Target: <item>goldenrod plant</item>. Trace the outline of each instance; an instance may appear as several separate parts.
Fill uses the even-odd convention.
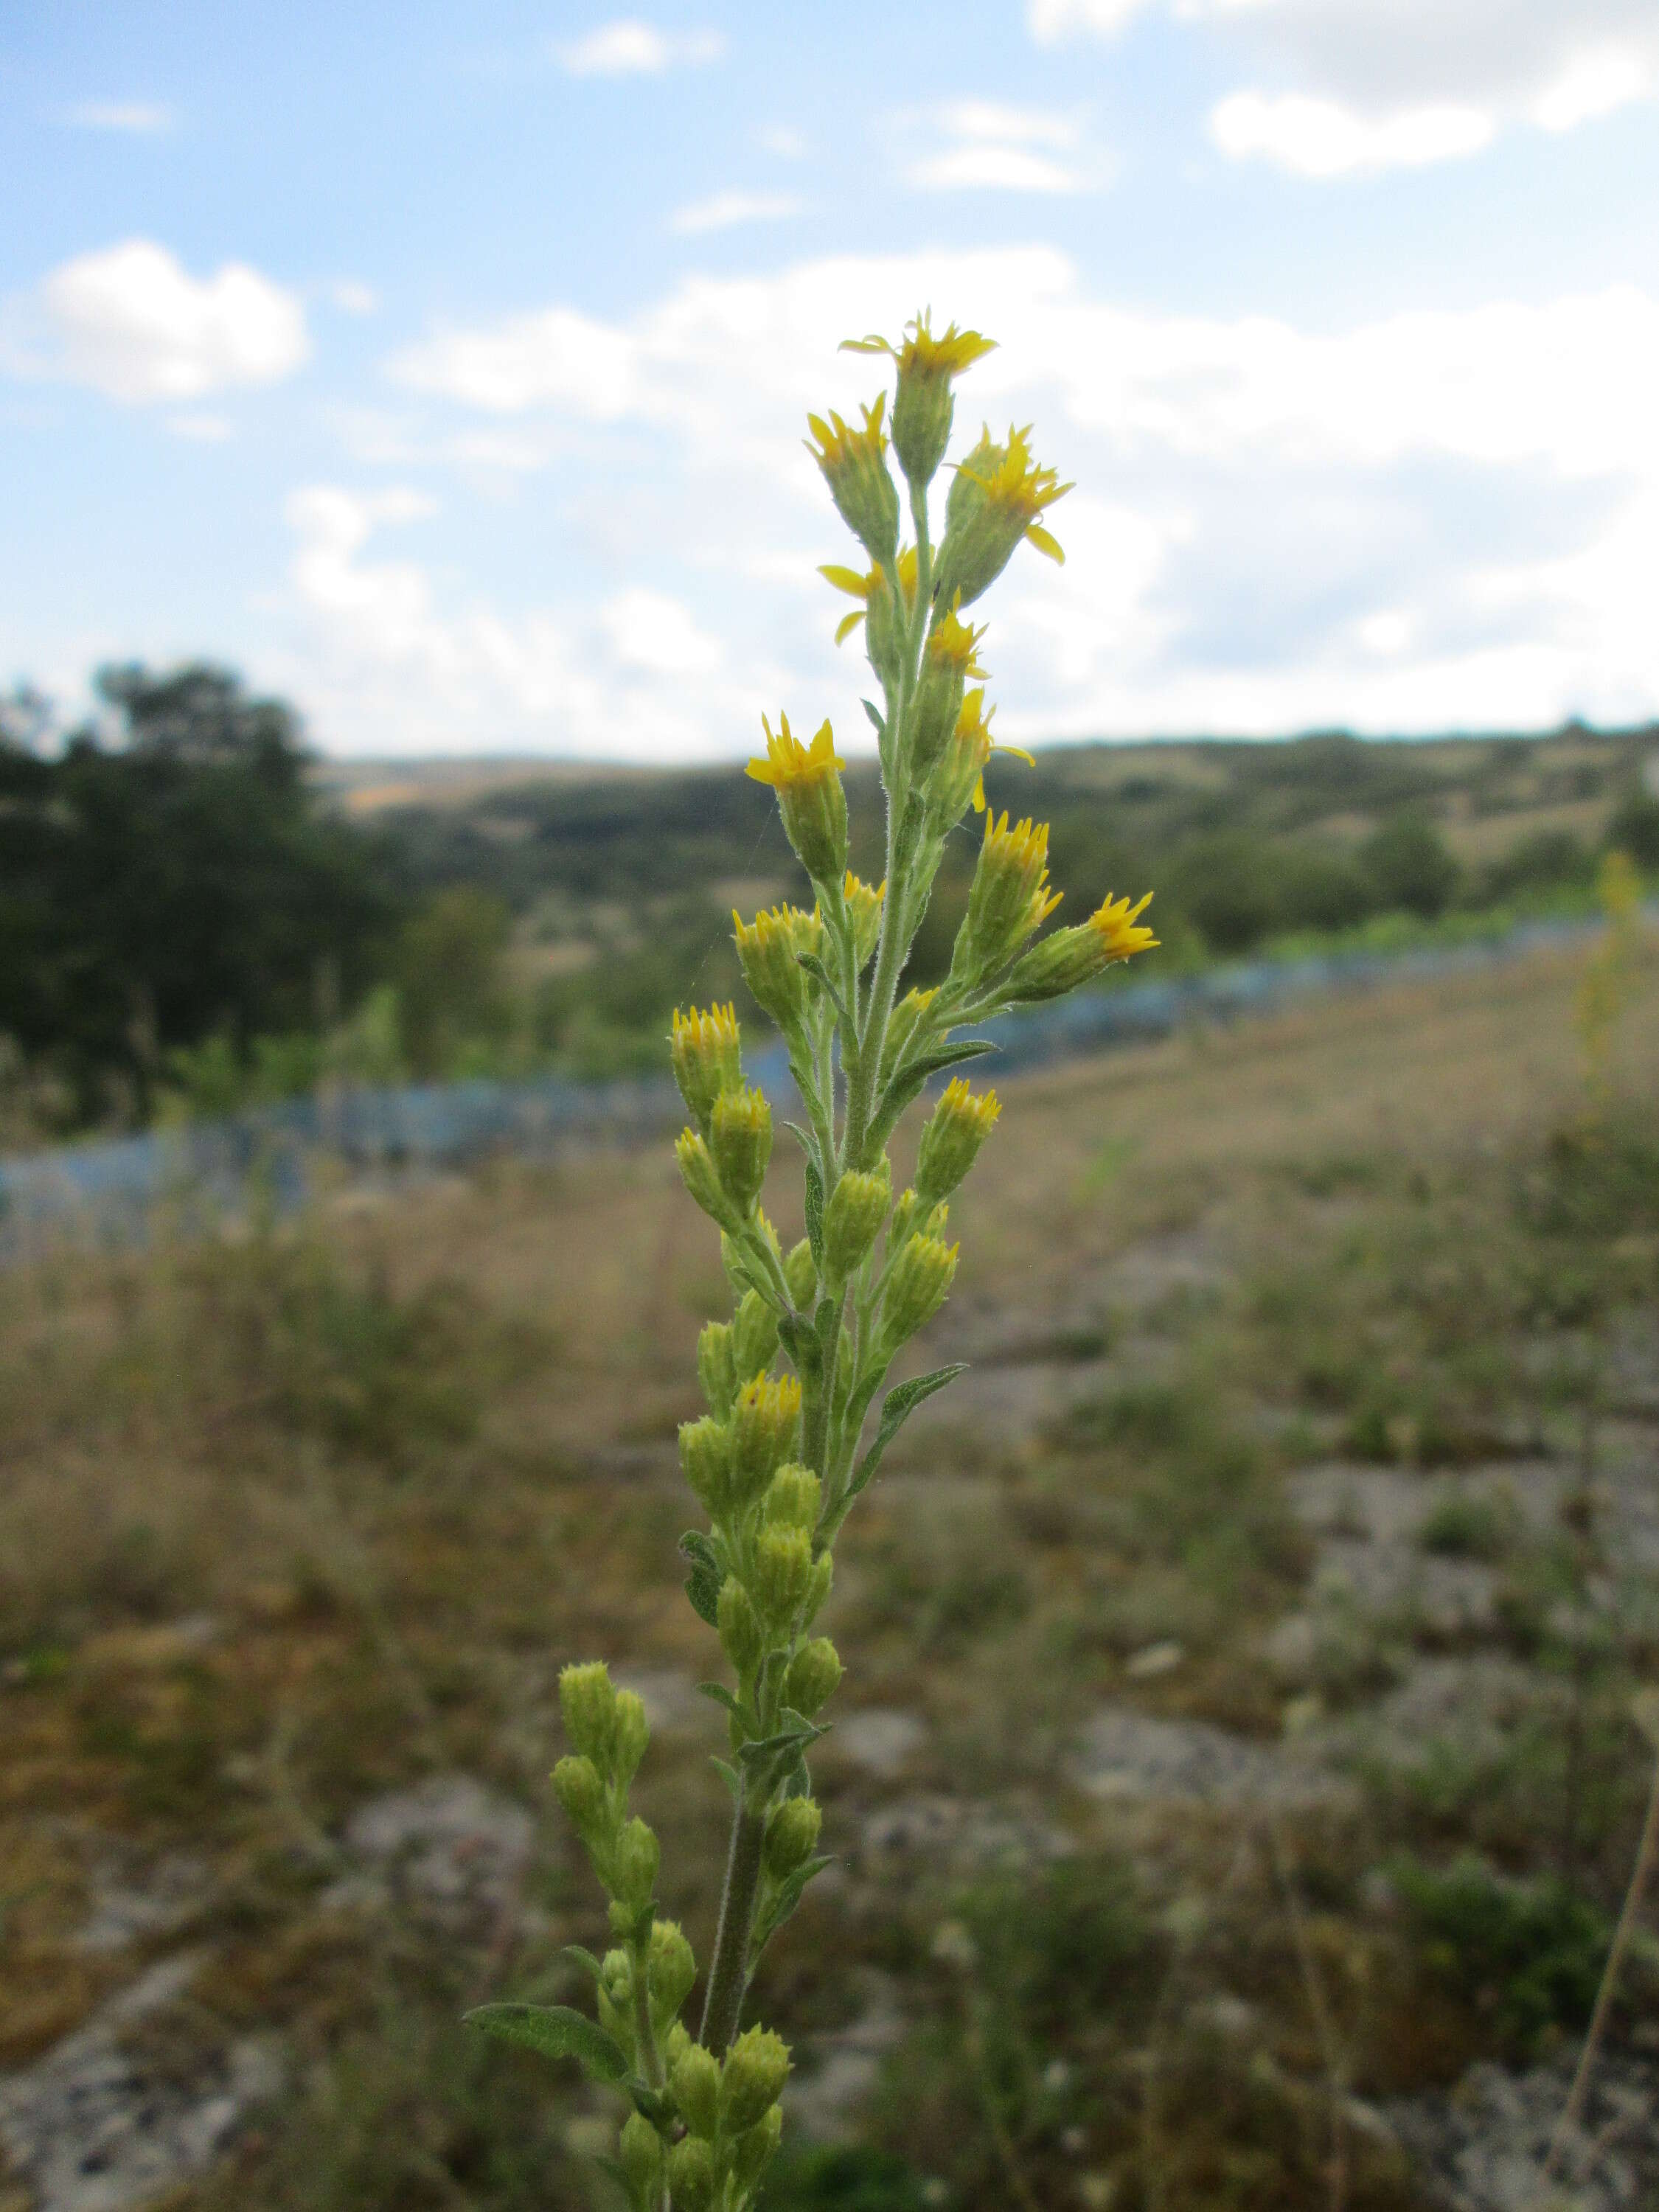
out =
[[[685,1188],[718,1228],[734,1310],[702,1331],[696,1364],[708,1412],[680,1429],[680,1461],[707,1523],[684,1538],[690,1604],[718,1635],[731,1678],[703,1687],[727,1714],[732,1825],[718,1926],[696,2039],[680,2016],[697,1977],[687,1936],[655,1912],[659,1842],[628,1801],[648,1738],[642,1704],[597,1663],[566,1668],[560,1686],[569,1750],[553,1784],[608,1896],[611,1950],[580,1958],[596,1982],[596,2019],[570,2008],[489,2005],[470,2017],[487,2032],[580,2063],[630,2100],[616,2168],[639,2212],[744,2212],[779,2142],[789,2051],[776,2033],[742,2020],[756,1961],[824,1863],[807,1760],[842,1672],[841,1656],[814,1626],[831,1588],[835,1539],[908,1413],[962,1370],[948,1364],[882,1391],[894,1361],[946,1298],[957,1264],[948,1208],[1000,1118],[998,1098],[952,1074],[921,1126],[912,1182],[896,1194],[888,1146],[902,1117],[936,1079],[992,1048],[962,1030],[1000,1012],[1069,992],[1157,941],[1129,899],[1109,897],[1086,921],[1038,935],[1060,899],[1048,880],[1048,827],[987,807],[981,774],[994,750],[980,657],[986,632],[967,618],[1024,542],[1062,560],[1043,517],[1069,487],[1033,459],[1026,429],[982,434],[951,472],[939,540],[929,497],[951,437],[956,379],[991,348],[985,337],[919,316],[896,345],[872,337],[851,349],[890,356],[896,373],[890,426],[884,392],[854,425],[811,416],[812,454],[869,567],[822,571],[859,604],[837,635],[861,623],[880,702],[864,702],[878,739],[886,811],[885,877],[873,887],[848,872],[848,810],[830,724],[803,744],[782,714],[747,772],[775,790],[783,827],[815,898],[737,920],[736,945],[749,990],[785,1039],[800,1104],[806,1236],[787,1252],[760,1203],[775,1137],[771,1104],[744,1079],[739,1022],[729,1004],[674,1015],[670,1057],[690,1119],[676,1147]],[[970,807],[985,817],[967,909],[943,981],[900,992],[945,848]]]

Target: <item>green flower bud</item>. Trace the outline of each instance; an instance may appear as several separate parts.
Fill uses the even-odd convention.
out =
[[[726,2057],[720,2085],[720,2106],[722,2127],[731,2135],[739,2135],[759,2123],[780,2098],[791,2068],[788,2048],[775,2033],[757,2027],[748,2029],[734,2041]]]
[[[944,755],[955,732],[969,677],[983,678],[988,672],[977,663],[976,648],[984,633],[962,623],[954,611],[945,612],[931,630],[924,651],[915,708],[912,772],[919,781],[927,777]]]
[[[847,350],[890,354],[898,364],[892,426],[893,447],[912,487],[924,487],[936,473],[948,445],[953,415],[952,380],[994,349],[995,343],[972,331],[959,331],[954,323],[936,337],[932,331],[930,315],[921,314],[907,325],[898,348],[878,336],[849,343]]]
[[[738,1381],[735,1365],[732,1328],[730,1323],[709,1322],[700,1334],[697,1350],[697,1365],[700,1383],[713,1413],[720,1419],[729,1413]]]
[[[665,2071],[672,2075],[672,2069],[685,2050],[690,2047],[691,2039],[689,2032],[682,2022],[676,2021],[669,2028],[664,2041],[663,2052]]]
[[[832,1584],[834,1569],[832,1554],[827,1550],[819,1554],[813,1565],[801,1614],[801,1626],[810,1626],[829,1596]]]
[[[1028,1003],[1055,998],[1093,980],[1109,967],[1158,943],[1150,929],[1137,920],[1152,897],[1150,892],[1132,907],[1128,899],[1107,899],[1086,923],[1055,932],[1030,948],[1016,964],[1005,986],[1011,997]]]
[[[760,1194],[772,1146],[772,1122],[769,1105],[763,1093],[754,1087],[724,1091],[714,1104],[710,1146],[721,1187],[739,1218],[747,1218]]]
[[[896,1005],[890,1019],[879,1067],[879,1079],[884,1084],[890,1076],[921,1023],[937,994],[937,988],[924,989],[913,989]]]
[[[624,1690],[617,1692],[615,1727],[615,1779],[625,1787],[637,1771],[649,1741],[649,1729],[643,1702],[635,1692]]]
[[[806,1013],[809,981],[799,963],[800,954],[820,955],[823,925],[820,915],[787,905],[758,913],[752,924],[745,924],[734,911],[735,940],[744,977],[757,1002],[787,1035],[798,1029]]]
[[[1001,1108],[994,1091],[975,1095],[964,1079],[957,1077],[948,1085],[923,1128],[918,1155],[915,1187],[920,1203],[930,1205],[948,1195],[963,1181],[999,1116]]]
[[[560,1759],[552,1772],[553,1788],[568,1818],[585,1843],[599,1837],[609,1813],[605,1786],[592,1759],[580,1755],[567,1755]]]
[[[629,2189],[637,2205],[654,2210],[659,2197],[662,2175],[663,2146],[656,2129],[637,2112],[631,2113],[621,2129],[619,2160]]]
[[[659,1846],[657,1838],[643,1820],[635,1815],[623,1826],[617,1844],[614,1857],[614,1889],[618,1902],[636,1911],[642,1910],[653,1899],[659,1865]]]
[[[775,1471],[763,1503],[763,1516],[768,1524],[797,1527],[811,1535],[816,1531],[821,1504],[821,1482],[817,1474],[799,1463],[787,1463]]]
[[[787,716],[781,715],[780,732],[775,736],[764,717],[762,721],[768,744],[768,759],[749,761],[746,773],[775,789],[781,821],[790,842],[815,884],[827,886],[839,883],[845,867],[848,841],[848,808],[839,772],[843,764],[835,754],[832,728],[826,720],[809,746],[802,746],[791,732]]]
[[[633,1970],[631,1959],[626,1951],[612,1948],[603,1960],[597,1990],[597,2009],[600,2025],[617,2040],[632,2062],[636,2049],[633,2012]]]
[[[763,1645],[763,1627],[747,1592],[734,1577],[728,1577],[721,1586],[717,1604],[719,1635],[724,1652],[741,1680],[748,1681],[762,1656]]]
[[[863,1261],[874,1243],[891,1202],[890,1168],[884,1158],[875,1173],[848,1170],[839,1177],[826,1209],[823,1222],[823,1242],[829,1272],[832,1279],[844,1279]]]
[[[948,1291],[956,1270],[958,1248],[927,1235],[915,1235],[904,1244],[894,1263],[884,1299],[884,1324],[887,1343],[896,1347],[925,1325],[933,1316]]]
[[[707,1136],[714,1103],[723,1090],[738,1088],[742,1082],[739,1030],[733,1006],[728,1005],[682,1014],[677,1008],[672,1018],[671,1061],[681,1093],[700,1131]]]
[[[1060,895],[1048,890],[1047,871],[1048,826],[1024,818],[1011,828],[1006,811],[1000,818],[988,808],[985,833],[969,893],[969,904],[953,951],[951,973],[960,981],[974,981],[996,971],[1012,957],[1059,903]]]
[[[885,885],[871,886],[849,872],[844,878],[843,895],[852,926],[856,961],[860,969],[871,959],[878,942]]]
[[[705,2048],[695,2043],[690,2045],[674,2065],[669,2083],[680,2116],[692,2136],[712,2141],[718,2130],[721,2069],[719,2061]]]
[[[781,2105],[773,2105],[754,2127],[744,2132],[728,2149],[728,2166],[740,2203],[749,2200],[757,2188],[781,2142],[784,2118]]]
[[[786,1798],[772,1814],[766,1828],[763,1848],[765,1869],[775,1881],[783,1882],[811,1858],[817,1848],[822,1821],[820,1808],[809,1797]]]
[[[791,1527],[763,1528],[755,1544],[754,1596],[762,1617],[774,1630],[781,1631],[791,1624],[805,1601],[812,1580],[813,1563],[811,1537],[805,1531]]]
[[[1023,538],[1057,562],[1064,559],[1060,547],[1038,518],[1072,487],[1060,484],[1054,471],[1032,462],[1025,433],[1011,428],[1006,446],[993,440],[988,429],[957,468],[946,501],[946,529],[935,574],[942,605],[969,605],[995,581]]]
[[[803,1644],[788,1665],[783,1685],[783,1703],[809,1720],[815,1718],[838,1686],[843,1669],[831,1639],[822,1636]]]
[[[809,1239],[803,1237],[791,1249],[783,1264],[783,1270],[792,1304],[797,1311],[805,1311],[812,1305],[817,1295],[817,1272]]]
[[[878,395],[873,408],[863,408],[863,427],[854,429],[832,410],[827,422],[815,414],[808,417],[813,441],[807,445],[825,477],[838,512],[873,560],[879,563],[892,559],[897,545],[899,510],[897,493],[884,459],[888,438],[883,427],[885,392]]]
[[[577,1752],[591,1760],[603,1779],[610,1780],[613,1770],[616,1747],[617,1699],[605,1665],[599,1662],[567,1665],[561,1672],[559,1687],[565,1729]]]
[[[713,1521],[723,1517],[728,1502],[732,1452],[732,1425],[703,1415],[696,1421],[681,1424],[678,1433],[682,1468],[690,1488]]]
[[[672,2198],[676,2212],[707,2212],[714,2200],[717,2180],[716,2162],[711,2143],[699,2136],[690,2134],[669,2148],[667,2162]]]
[[[648,1957],[647,1984],[653,2023],[659,2035],[680,2009],[696,1982],[696,1968],[692,1948],[678,1923],[658,1920],[653,1924]]]
[[[699,1207],[726,1231],[733,1231],[740,1226],[740,1215],[723,1188],[711,1151],[701,1134],[689,1127],[681,1133],[675,1145],[676,1158],[685,1188]]]
[[[767,1368],[776,1352],[779,1338],[778,1316],[758,1292],[751,1290],[744,1296],[732,1324],[734,1370],[738,1387]]]
[[[800,1384],[795,1376],[787,1375],[778,1377],[758,1376],[744,1385],[738,1394],[733,1414],[732,1494],[738,1507],[750,1504],[763,1493],[775,1468],[791,1455],[798,1436],[801,1397]]]

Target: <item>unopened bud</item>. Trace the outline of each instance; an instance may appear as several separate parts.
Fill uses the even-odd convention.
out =
[[[609,1780],[613,1770],[616,1744],[616,1695],[604,1662],[567,1665],[561,1672],[559,1686],[562,1710],[566,1730],[577,1752],[591,1760],[602,1778]]]
[[[688,1127],[676,1141],[676,1158],[684,1186],[696,1205],[726,1231],[734,1231],[740,1224],[740,1215],[723,1188],[710,1148],[700,1133]]]
[[[988,429],[957,468],[946,500],[946,529],[937,569],[937,582],[945,603],[971,604],[997,579],[1023,538],[1055,561],[1064,560],[1060,547],[1038,518],[1071,487],[1059,483],[1055,471],[1033,462],[1024,433],[1012,428],[1006,445],[993,440]]]
[[[624,1787],[636,1772],[648,1743],[649,1729],[644,1704],[637,1693],[625,1689],[617,1692],[615,1730],[615,1779]]]
[[[809,1797],[786,1798],[772,1814],[766,1827],[763,1848],[765,1869],[775,1881],[784,1881],[810,1859],[817,1848],[822,1823],[821,1808]]]
[[[781,2105],[773,2105],[757,2124],[739,2136],[728,2154],[729,2168],[739,2203],[750,2200],[781,2143],[783,2124]]]
[[[721,2071],[720,2063],[705,2047],[692,2043],[674,2065],[670,2085],[681,2117],[692,2136],[712,2140],[718,2130]]]
[[[1152,897],[1150,893],[1132,907],[1128,899],[1108,899],[1085,923],[1054,932],[1026,951],[1009,975],[1006,988],[1011,998],[1030,1003],[1058,997],[1093,980],[1109,966],[1158,945],[1151,929],[1137,921]]]
[[[838,884],[845,866],[848,841],[847,804],[830,725],[826,720],[809,746],[803,746],[790,730],[787,716],[781,716],[780,732],[775,735],[763,717],[769,757],[750,761],[746,772],[775,789],[786,835],[815,884],[824,886]]]
[[[778,1347],[778,1316],[759,1293],[751,1290],[742,1298],[733,1324],[733,1355],[737,1382],[740,1386],[769,1366]]]
[[[688,1110],[705,1137],[708,1133],[708,1119],[722,1091],[735,1091],[743,1079],[743,1054],[738,1037],[737,1008],[728,1006],[695,1007],[684,1015],[677,1006],[669,1035],[668,1056]]]
[[[912,989],[897,1003],[890,1018],[880,1064],[879,1077],[883,1084],[891,1075],[923,1021],[938,992],[936,987],[925,989]]]
[[[817,1271],[809,1239],[802,1238],[793,1247],[783,1262],[783,1270],[792,1304],[798,1312],[808,1310],[817,1295]]]
[[[964,1079],[956,1078],[946,1086],[922,1131],[915,1174],[915,1188],[920,1202],[930,1205],[948,1195],[963,1182],[1000,1115],[1000,1106],[994,1091],[975,1095]]]
[[[873,1244],[891,1203],[890,1169],[884,1158],[875,1173],[848,1169],[838,1180],[824,1213],[823,1237],[830,1279],[842,1280],[860,1265]]]
[[[924,651],[915,708],[912,772],[919,781],[927,777],[944,755],[955,732],[969,678],[983,678],[987,672],[977,662],[976,649],[984,632],[963,623],[954,610],[945,612],[929,634]]]
[[[775,1468],[792,1455],[798,1434],[802,1392],[798,1378],[787,1375],[779,1377],[757,1376],[740,1389],[734,1408],[732,1489],[736,1504],[749,1504],[763,1493]]]
[[[836,1648],[828,1637],[819,1637],[803,1644],[789,1664],[784,1680],[783,1703],[809,1720],[814,1719],[837,1688],[843,1671]]]
[[[697,1364],[700,1384],[714,1414],[722,1418],[728,1413],[738,1383],[734,1362],[733,1332],[731,1323],[709,1322],[700,1334],[697,1349]]]
[[[817,955],[821,951],[823,927],[821,915],[786,905],[758,913],[752,923],[745,923],[734,913],[735,940],[744,977],[755,999],[787,1035],[799,1025],[806,1008],[808,979],[799,963],[801,954]]]
[[[657,2130],[637,2112],[630,2114],[621,2130],[619,2157],[623,2173],[637,2204],[654,2205],[659,2198],[664,2150]]]
[[[754,1597],[764,1621],[776,1632],[787,1628],[799,1611],[811,1583],[814,1565],[811,1536],[804,1530],[787,1526],[763,1528],[754,1546]]]
[[[738,2135],[757,2124],[781,2095],[790,2069],[789,2049],[775,2032],[757,2027],[745,2031],[731,2046],[722,2072],[720,2102],[721,2124],[728,2134]]]
[[[763,1498],[763,1515],[768,1525],[791,1526],[804,1529],[809,1535],[816,1531],[821,1501],[821,1484],[818,1475],[803,1465],[791,1462],[777,1469]]]
[[[552,1773],[553,1788],[568,1818],[585,1842],[598,1837],[608,1810],[605,1784],[592,1760],[584,1755],[568,1755],[559,1759]]]
[[[886,434],[883,427],[885,392],[878,395],[873,408],[863,408],[863,426],[854,429],[831,410],[827,422],[816,414],[808,416],[812,440],[807,446],[825,477],[841,516],[878,563],[891,560],[896,549],[899,512],[897,493],[885,461]]]
[[[643,1820],[636,1816],[625,1824],[617,1840],[614,1859],[616,1897],[620,1903],[638,1911],[650,1903],[654,1892],[659,1863],[659,1845],[657,1838]]]
[[[852,927],[856,961],[861,969],[873,955],[878,940],[885,884],[872,886],[848,872],[843,881],[843,895]]]
[[[714,2200],[717,2179],[716,2163],[711,2143],[698,2136],[688,2135],[671,2148],[667,2154],[668,2176],[674,2212],[707,2212]]]
[[[758,1662],[763,1649],[763,1627],[746,1589],[733,1577],[728,1577],[721,1587],[717,1604],[718,1630],[723,1650],[741,1680],[747,1681]]]
[[[690,1943],[678,1923],[659,1920],[652,1927],[647,1967],[647,1984],[654,2025],[659,2034],[677,2014],[694,1985],[697,1971]]]
[[[884,1321],[887,1340],[896,1347],[931,1320],[948,1291],[956,1270],[958,1248],[927,1235],[915,1235],[905,1243],[894,1263],[884,1300]]]
[[[1059,903],[1060,895],[1048,890],[1047,871],[1048,826],[1024,818],[1011,828],[1006,811],[1000,818],[988,810],[985,834],[969,893],[969,903],[952,957],[952,974],[970,982],[998,969],[1013,956]]]
[[[714,1106],[709,1144],[720,1183],[738,1217],[747,1218],[763,1187],[772,1145],[772,1122],[769,1104],[759,1089],[748,1087],[722,1091]]]
[[[712,1521],[724,1517],[728,1503],[733,1437],[730,1424],[705,1415],[696,1421],[679,1425],[678,1443],[682,1468],[689,1486]]]

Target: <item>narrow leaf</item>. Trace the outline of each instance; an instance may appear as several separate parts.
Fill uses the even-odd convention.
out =
[[[741,1798],[743,1788],[742,1779],[736,1768],[727,1761],[716,1756],[711,1759],[711,1762],[725,1781],[734,1799],[738,1800]]]
[[[813,953],[796,954],[797,963],[828,994],[844,1025],[849,1026],[842,995],[821,958]]]
[[[629,2066],[622,2048],[606,2031],[573,2008],[503,2002],[477,2008],[464,2014],[464,2022],[494,2039],[526,2046],[550,2059],[574,2058],[592,2079],[614,2084],[626,2079]]]
[[[886,724],[879,711],[871,701],[866,698],[860,702],[867,716],[875,728],[879,738],[884,738],[886,732]]]
[[[708,1626],[718,1627],[718,1598],[725,1577],[722,1564],[711,1540],[700,1531],[690,1531],[682,1538],[678,1549],[691,1565],[691,1573],[684,1587],[693,1608]]]
[[[627,2081],[627,2089],[638,2112],[654,2126],[663,2130],[670,2127],[676,2118],[676,2109],[662,2093],[652,2090],[645,2082],[635,2078]]]
[[[884,1091],[877,1118],[877,1126],[890,1126],[921,1091],[929,1079],[945,1069],[999,1049],[991,1040],[972,1039],[933,1047],[914,1060],[907,1061],[890,1081]]]
[[[965,1370],[966,1363],[954,1363],[896,1387],[884,1398],[876,1437],[859,1462],[848,1493],[849,1498],[859,1494],[872,1479],[885,1450],[915,1407],[942,1389]]]
[[[805,1212],[806,1232],[815,1266],[822,1274],[824,1263],[823,1229],[825,1196],[822,1177],[816,1159],[809,1153],[805,1168]]]
[[[581,1966],[597,1980],[602,1970],[600,1960],[592,1954],[581,1946],[573,1944],[563,1947],[563,1955],[571,1958]]]
[[[696,1686],[698,1692],[746,1722],[749,1717],[746,1709],[737,1696],[726,1686],[712,1681],[705,1681]]]

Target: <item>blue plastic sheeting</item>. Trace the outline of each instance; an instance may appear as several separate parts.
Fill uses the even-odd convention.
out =
[[[586,1145],[635,1146],[656,1138],[684,1119],[676,1087],[666,1075],[629,1081],[586,1084],[553,1074],[514,1084],[483,1081],[320,1094],[227,1120],[0,1159],[0,1252],[19,1256],[48,1242],[120,1245],[143,1242],[163,1214],[178,1224],[202,1224],[260,1203],[287,1215],[306,1202],[318,1160],[356,1176],[451,1170],[495,1154],[548,1158]],[[1468,971],[1590,941],[1599,921],[1529,923],[1488,942],[1394,954],[1352,953],[1233,965],[1183,979],[1121,984],[981,1024],[999,1049],[990,1066],[1015,1070],[1164,1036],[1188,1024],[1228,1021],[1313,996]],[[782,1045],[775,1040],[746,1054],[747,1071],[789,1115],[797,1098]]]

